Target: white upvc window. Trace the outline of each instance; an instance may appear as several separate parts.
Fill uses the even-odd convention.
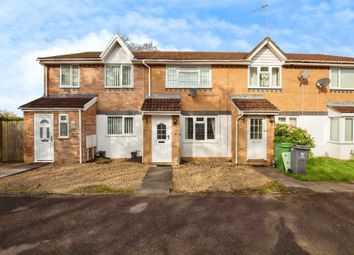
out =
[[[335,118],[333,117],[331,118],[330,119],[330,141],[338,142],[339,140],[339,118]]]
[[[330,81],[331,79],[330,88],[332,89],[336,89],[341,90],[339,89],[350,90],[354,90],[354,69],[344,68],[331,68],[330,71]]]
[[[344,138],[345,142],[353,142],[354,133],[353,126],[354,118],[352,117],[347,117],[349,118],[345,118],[344,124],[345,122]]]
[[[248,87],[251,88],[281,88],[281,66],[250,66],[249,69],[249,82]]]
[[[280,116],[276,117],[276,123],[279,124],[286,124],[291,125],[296,127],[297,125],[297,117],[293,116]]]
[[[119,135],[133,135],[134,133],[134,118],[131,116],[108,116],[107,119],[107,135],[112,135],[110,136]]]
[[[60,87],[63,88],[79,88],[79,76],[80,78],[79,70],[79,66],[77,65],[61,65],[60,68]]]
[[[133,69],[132,65],[120,64],[112,64],[110,65],[105,65],[105,87],[108,88],[132,88],[133,86]]]
[[[216,117],[205,117],[200,116],[196,117],[185,117],[185,137],[184,135],[185,140],[196,141],[212,141],[216,139]]]
[[[211,66],[166,66],[166,80],[165,84],[166,88],[212,88],[211,81]]]
[[[59,138],[69,138],[69,115],[67,114],[59,114]]]

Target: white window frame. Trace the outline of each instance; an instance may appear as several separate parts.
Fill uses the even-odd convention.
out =
[[[354,88],[342,88],[341,85],[341,70],[344,68],[336,67],[332,67],[330,68],[330,72],[329,76],[330,80],[331,81],[332,81],[332,70],[334,69],[338,69],[338,87],[334,87],[332,86],[332,82],[331,82],[330,83],[330,89],[333,90],[354,90]],[[347,68],[345,69],[350,69],[354,71],[354,68]]]
[[[329,131],[329,141],[333,143],[340,143],[341,141],[341,118],[339,117],[330,117],[330,119],[329,126],[330,124]],[[332,119],[337,119],[338,121],[338,140],[332,140]]]
[[[251,89],[282,89],[282,66],[280,65],[274,65],[270,66],[264,65],[249,65],[248,70],[248,88]],[[262,67],[267,67],[268,69],[270,86],[268,87],[261,87],[259,83],[260,77],[260,71]],[[273,86],[273,78],[272,76],[273,68],[279,68],[279,86]],[[257,86],[251,85],[251,73],[250,69],[252,68],[257,68]]]
[[[184,142],[195,143],[214,143],[217,141],[218,131],[218,116],[211,116],[205,115],[207,116],[184,116],[183,136],[183,138]],[[207,119],[210,118],[214,118],[215,120],[215,124],[214,139],[207,139]],[[198,123],[204,123],[205,127],[204,134],[205,139],[203,140],[197,140],[195,139],[196,125]],[[192,139],[188,139],[186,136],[185,126],[187,121],[185,120],[188,118],[192,118],[193,120],[193,137]],[[204,118],[204,120],[202,121],[196,121],[197,118]]]
[[[136,120],[135,119],[133,115],[107,115],[106,122],[106,136],[113,137],[130,137],[135,136],[135,129],[134,125]],[[122,134],[109,134],[108,131],[108,117],[121,117],[122,119]],[[132,118],[133,122],[132,124],[133,132],[131,133],[125,133],[125,119],[127,118]]]
[[[69,138],[70,131],[69,128],[70,130],[69,121],[69,114],[59,114],[58,117],[58,138],[61,139],[65,139]],[[61,125],[62,123],[66,123],[67,125],[67,132],[68,132],[67,136],[62,136],[61,133]],[[61,118],[63,116],[67,117],[66,118],[66,121],[62,121]]]
[[[353,143],[354,141],[354,127],[352,129],[352,140],[349,140],[349,141],[345,139],[346,129],[346,119],[351,119],[354,126],[354,118],[354,117],[349,117],[349,116],[347,117],[343,117],[343,142],[346,143]]]
[[[168,65],[166,66],[165,67],[165,86],[166,88],[181,89],[189,89],[193,88],[200,89],[208,89],[212,88],[212,66],[208,65],[202,66],[194,66],[190,65],[186,66],[178,66]],[[198,71],[198,85],[196,86],[188,86],[190,87],[180,86],[179,83],[179,78],[180,68],[183,67],[189,67],[198,68],[197,73]],[[201,72],[200,68],[202,67],[206,67],[209,68],[209,86],[202,86],[201,83]],[[168,84],[168,69],[171,68],[176,68],[177,81],[177,85],[172,85]],[[188,72],[188,70],[183,70],[183,72]],[[191,70],[190,70],[189,72],[196,72]]]
[[[300,126],[298,124],[298,116],[276,116],[276,124],[285,124],[290,125],[290,119],[292,118],[296,119],[296,127]],[[281,118],[285,118],[287,120],[284,122],[280,123],[279,120]]]
[[[80,65],[68,65],[64,64],[66,65],[60,65],[60,88],[66,88],[75,89],[79,89],[80,87]],[[64,67],[70,67],[70,85],[63,85],[62,82],[62,68]],[[77,86],[73,86],[73,76],[72,74],[73,66],[77,66],[78,68],[78,84]]]
[[[105,64],[104,67],[104,87],[108,89],[121,89],[130,88],[134,88],[134,65],[130,64],[122,63],[118,63],[116,64]],[[106,72],[107,66],[119,66],[119,72],[120,74],[119,79],[119,86],[109,86],[107,85]],[[131,84],[128,86],[124,85],[124,86],[122,85],[123,79],[123,74],[122,76],[123,70],[123,66],[130,66],[131,70],[130,77]]]

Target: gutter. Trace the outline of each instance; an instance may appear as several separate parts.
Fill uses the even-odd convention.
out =
[[[143,59],[142,64],[147,67],[149,71],[148,74],[148,95],[150,98],[151,94],[151,67],[145,63],[145,59],[144,61]]]

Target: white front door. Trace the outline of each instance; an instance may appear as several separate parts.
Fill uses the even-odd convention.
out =
[[[266,159],[266,136],[267,132],[266,123],[266,118],[262,117],[249,117],[247,122],[248,130],[247,134],[248,138],[247,147],[247,159],[252,160]]]
[[[53,130],[53,116],[51,115],[36,115],[35,141],[36,144],[35,149],[35,160],[38,161],[53,161],[54,157]]]
[[[152,162],[172,162],[172,120],[171,116],[152,116]]]

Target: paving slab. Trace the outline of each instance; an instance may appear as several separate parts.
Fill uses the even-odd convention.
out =
[[[140,195],[157,195],[162,194],[166,195],[169,194],[172,188],[172,167],[170,166],[161,166],[157,167],[150,167],[147,172],[140,187],[135,191],[135,194]]]
[[[2,163],[0,166],[0,178],[2,178],[13,175],[32,170],[39,168],[48,164],[49,163],[34,163],[30,164],[20,163]]]
[[[354,192],[354,183],[347,183],[325,182],[307,182],[298,180],[281,173],[278,169],[269,167],[255,167],[255,170],[260,173],[265,175],[270,178],[284,185],[289,188],[303,188],[311,190],[315,192],[329,193],[334,192]]]

